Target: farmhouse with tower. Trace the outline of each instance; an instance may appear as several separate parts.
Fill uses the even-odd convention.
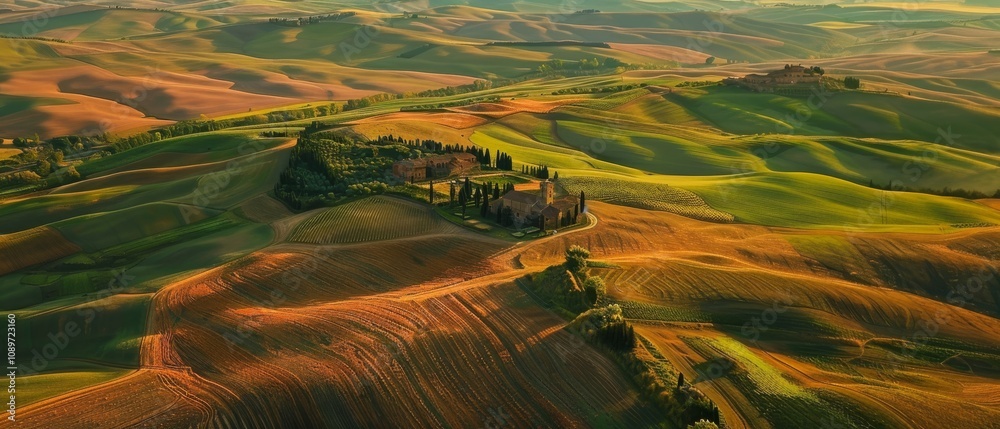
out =
[[[575,223],[579,214],[579,199],[574,196],[555,197],[555,183],[545,180],[540,183],[540,193],[536,194],[516,190],[508,192],[490,204],[490,209],[493,214],[508,208],[515,219],[519,219],[528,224],[536,224],[547,229],[555,229],[561,226],[568,225]]]

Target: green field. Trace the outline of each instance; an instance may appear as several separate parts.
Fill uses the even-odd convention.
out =
[[[187,225],[209,217],[213,212],[197,208],[166,203],[152,203],[115,211],[77,217],[64,221],[58,222],[52,225],[69,239],[90,252],[130,243],[160,233]]]
[[[103,368],[96,365],[92,368],[71,369],[57,372],[22,377],[18,379],[19,390],[18,401],[20,405],[29,405],[64,393],[110,381],[128,374],[129,370]]]
[[[740,88],[724,87],[713,87],[705,89],[679,91],[669,94],[666,99],[684,107],[697,117],[725,131],[738,134],[768,133],[825,136],[835,135],[887,139],[933,141],[949,146],[994,154],[997,148],[985,142],[992,133],[989,123],[997,119],[997,113],[990,109],[983,109],[973,106],[943,106],[938,102],[896,96],[852,92],[827,94],[821,105],[816,99],[788,97],[771,94],[752,93]],[[946,140],[950,126],[953,138]],[[961,134],[953,128],[960,123]]]
[[[818,424],[824,422],[835,421],[848,427],[864,427],[870,423],[857,415],[858,411],[840,409],[839,404],[831,403],[821,398],[814,392],[803,388],[787,380],[778,369],[763,360],[743,344],[727,337],[717,339],[684,338],[692,347],[716,365],[728,367],[724,373],[726,378],[748,397],[761,402],[759,406],[767,420],[778,427],[801,424],[803,418]],[[714,372],[706,371],[709,375]]]
[[[751,174],[727,180],[716,179],[683,181],[677,185],[700,195],[711,207],[734,214],[737,221],[767,225],[805,228],[889,230],[925,226],[948,229],[950,225],[967,223],[1000,224],[1000,213],[969,201],[957,198],[941,197],[917,193],[880,191],[819,175],[803,173],[783,173],[779,174]]]
[[[0,117],[42,106],[47,106],[71,104],[73,103],[67,100],[48,98],[35,98],[0,95]]]
[[[239,156],[252,154],[275,146],[285,141],[280,139],[264,139],[258,140],[241,133],[207,133],[199,135],[178,137],[161,141],[85,163],[78,170],[86,177],[110,170],[128,169],[129,165],[158,155],[155,166],[159,168],[183,166],[192,163],[203,163],[224,161]]]
[[[86,324],[88,329],[85,334],[79,333],[85,341],[69,341],[66,347],[58,354],[57,359],[80,359],[99,362],[114,366],[137,367],[139,362],[139,348],[141,339],[145,333],[145,317],[150,298],[148,295],[115,295],[78,304],[62,307],[24,317],[20,321],[27,332],[40,332],[37,336],[25,336],[19,346],[26,350],[42,347],[49,342],[44,333],[58,333],[70,320],[82,329]]]
[[[571,177],[559,179],[558,184],[566,190],[570,195],[577,195],[582,192],[589,198],[615,204],[651,210],[657,210],[670,212],[702,220],[725,223],[734,221],[733,215],[714,209],[697,195],[688,191],[663,184],[654,184],[604,178]]]

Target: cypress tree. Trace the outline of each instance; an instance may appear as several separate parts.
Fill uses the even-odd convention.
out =
[[[467,194],[464,189],[459,193],[459,201],[460,205],[461,205],[463,218],[465,217],[468,198]]]

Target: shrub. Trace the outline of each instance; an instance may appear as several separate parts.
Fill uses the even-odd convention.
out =
[[[718,426],[713,422],[703,419],[693,424],[688,426],[688,429],[718,429]]]
[[[574,245],[566,251],[566,264],[565,262],[566,269],[575,274],[581,274],[587,269],[587,259],[590,255],[589,251],[579,246]]]
[[[603,298],[606,292],[606,287],[603,279],[597,276],[594,276],[587,279],[584,283],[584,288],[588,304],[592,306],[599,302],[601,298]]]

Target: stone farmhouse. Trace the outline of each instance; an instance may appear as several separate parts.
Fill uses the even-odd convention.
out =
[[[784,69],[773,71],[766,74],[749,74],[742,78],[727,78],[723,83],[730,84],[734,84],[747,86],[757,90],[771,88],[783,85],[790,85],[816,83],[821,82],[822,76],[811,69],[800,65],[789,65],[784,66]]]
[[[540,183],[540,194],[535,194],[516,190],[507,193],[491,203],[490,208],[492,213],[509,208],[515,218],[527,224],[544,226],[544,229],[555,229],[561,226],[571,224],[576,220],[579,214],[579,199],[574,196],[555,197],[555,183],[545,180]]]
[[[398,161],[393,164],[392,173],[398,180],[414,182],[430,179],[447,177],[466,173],[479,166],[475,155],[468,153],[451,153]]]

